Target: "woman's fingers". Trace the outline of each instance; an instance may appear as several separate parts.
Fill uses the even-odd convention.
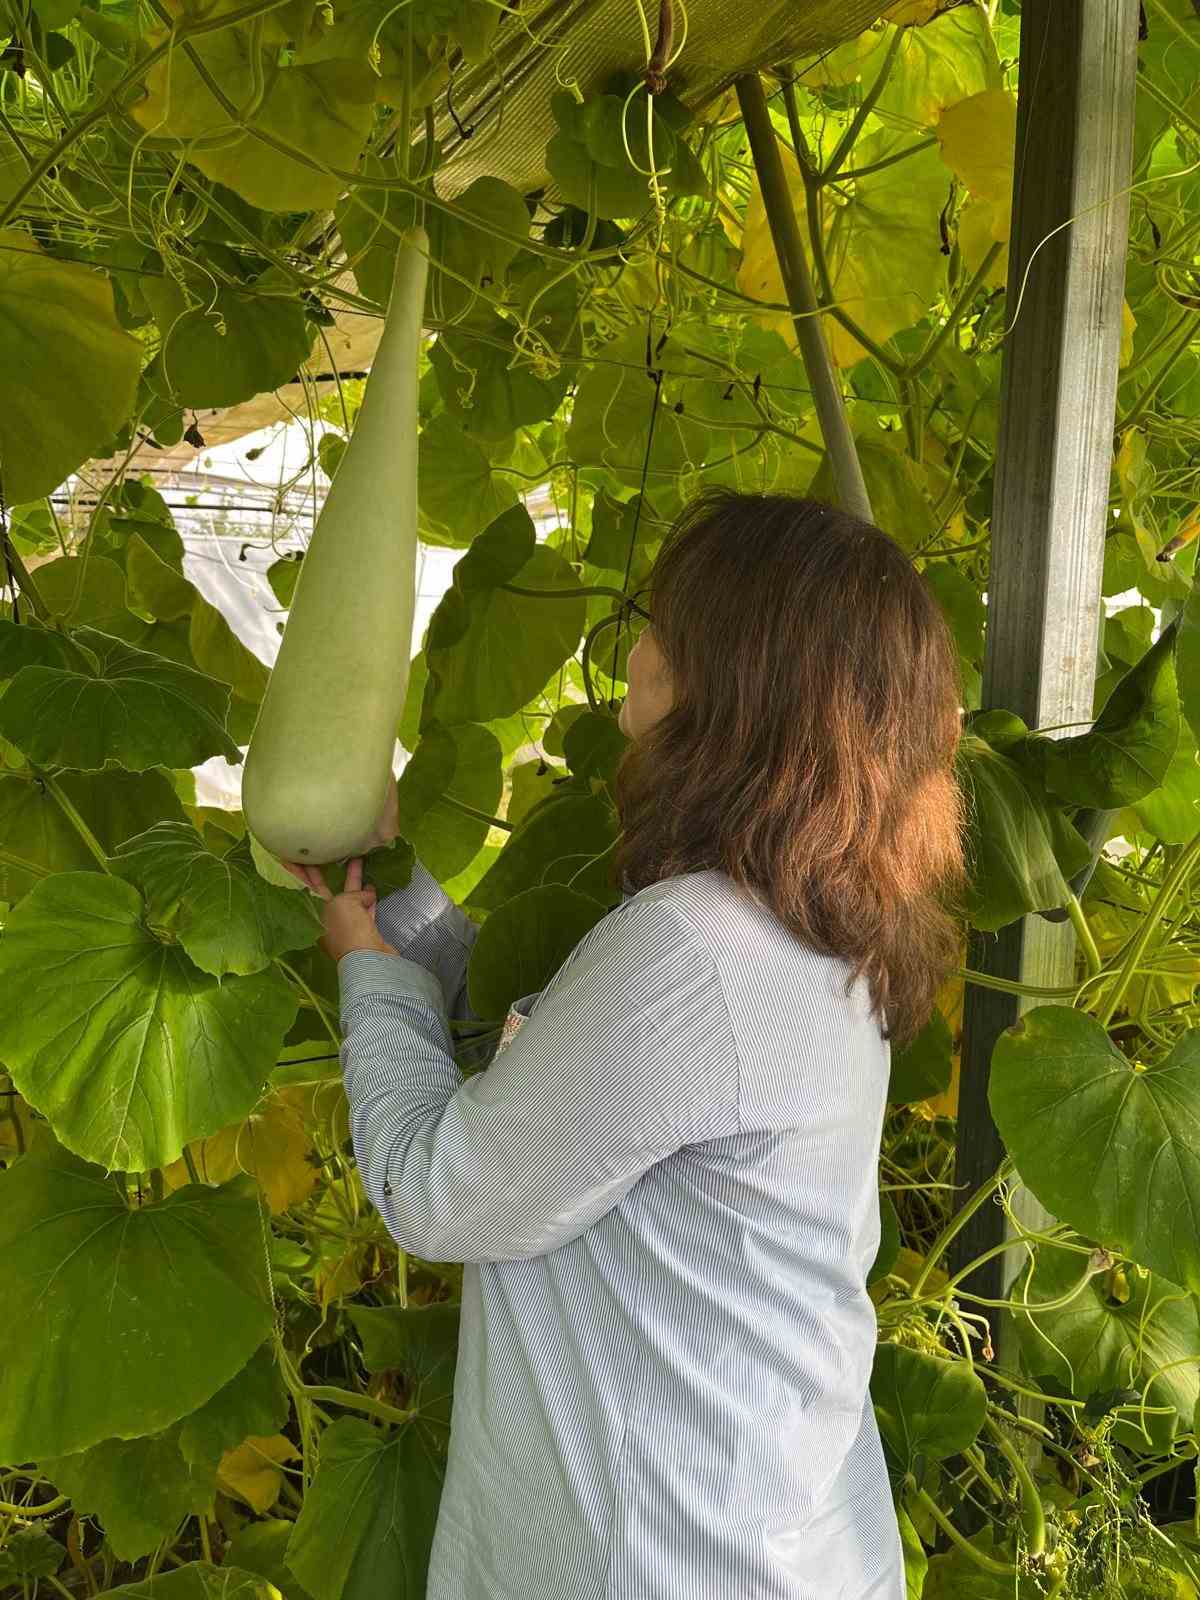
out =
[[[344,887],[345,893],[362,889],[363,858],[359,856],[350,858],[347,867]]]
[[[306,882],[320,897],[326,900],[332,900],[334,896],[325,881],[320,868],[315,866],[305,866],[303,870]]]

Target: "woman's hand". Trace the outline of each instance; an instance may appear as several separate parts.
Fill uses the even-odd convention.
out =
[[[375,922],[376,889],[371,885],[362,886],[363,858],[357,855],[348,862],[343,893],[336,895],[330,890],[319,867],[282,862],[284,866],[325,901],[324,918],[325,931],[320,943],[335,963],[345,954],[364,949],[400,955],[399,951],[382,939]]]

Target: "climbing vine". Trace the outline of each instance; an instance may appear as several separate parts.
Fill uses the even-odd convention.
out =
[[[457,1321],[458,1269],[404,1258],[367,1202],[354,1166],[338,1060],[337,981],[312,904],[249,838],[239,811],[198,804],[193,769],[216,755],[240,762],[268,673],[184,573],[183,541],[149,468],[233,412],[302,426],[310,459],[278,492],[329,481],[362,397],[362,331],[380,323],[399,234],[421,220],[430,240],[418,479],[422,539],[463,553],[415,659],[401,727],[400,840],[367,856],[367,875],[384,894],[420,859],[485,928],[469,976],[483,1022],[454,1027],[462,1070],[484,1067],[511,999],[546,983],[577,937],[611,907],[619,699],[654,555],[676,511],[706,483],[834,498],[849,449],[876,520],[907,549],[947,614],[960,652],[965,729],[959,765],[971,815],[970,927],[988,933],[1039,913],[1072,920],[1078,969],[996,1047],[990,1104],[1009,1153],[991,1181],[951,1206],[963,985],[1010,986],[959,965],[921,1037],[894,1057],[881,1164],[882,1243],[870,1277],[881,1341],[872,1385],[914,1596],[1197,1595],[1200,1129],[1197,1077],[1200,618],[1193,596],[1199,420],[1200,28],[1191,0],[1147,0],[1142,10],[1129,255],[1094,716],[1078,729],[1033,729],[980,695],[1003,350],[1022,308],[1006,290],[1020,21],[1009,0],[900,0],[848,39],[833,23],[799,49],[783,18],[755,60],[779,169],[768,183],[726,61],[714,68],[683,0],[634,0],[593,75],[535,0],[115,0],[0,0],[0,988],[0,1237],[9,1293],[0,1336],[0,1588],[94,1596],[142,1582],[326,1600],[402,1589],[428,1552],[448,1431]],[[998,1362],[979,1300],[946,1256],[971,1214],[1003,1205],[1023,1264],[1009,1288],[1021,1366]],[[848,425],[844,448],[825,436],[800,344],[805,315],[818,321]],[[772,194],[791,203],[813,309],[798,316],[771,224]],[[282,518],[268,576],[282,612],[302,566]],[[340,1516],[348,1478],[363,1507],[406,1506],[404,1522]],[[1059,1221],[1031,1229],[1013,1199],[1024,1184]],[[512,63],[537,58],[546,92],[531,93]]]

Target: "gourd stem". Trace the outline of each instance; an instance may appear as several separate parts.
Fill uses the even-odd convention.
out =
[[[812,391],[819,424],[829,454],[838,500],[844,509],[867,521],[873,520],[870,500],[822,328],[819,309],[761,80],[756,72],[737,77],[735,85],[775,251],[793,319],[795,334]]]

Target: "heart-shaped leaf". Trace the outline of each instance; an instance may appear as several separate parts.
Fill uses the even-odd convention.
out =
[[[992,1059],[988,1098],[992,1114],[1025,1184],[1048,1209],[1086,1237],[1111,1246],[1191,1292],[1200,1291],[1200,1031],[1183,1033],[1164,1060],[1147,1066],[1118,1052],[1097,1019],[1065,1006],[1042,1005],[1031,1009],[999,1036]]]
[[[1200,1390],[1200,1374],[1192,1358],[1200,1343],[1196,1305],[1183,1290],[1159,1276],[1123,1269],[1090,1270],[1088,1255],[1043,1243],[1014,1284],[1009,1296],[1023,1355],[1029,1372],[1050,1375],[1079,1400],[1122,1387],[1140,1392],[1149,1383],[1144,1403],[1150,1408],[1171,1407],[1167,1415],[1146,1415],[1144,1434],[1137,1416],[1129,1415],[1113,1422],[1113,1440],[1136,1452],[1169,1451],[1176,1432],[1189,1431]],[[1119,1271],[1120,1293],[1114,1292]]]
[[[10,998],[0,1014],[0,1056],[22,1095],[48,1118],[62,1143],[85,1158],[119,1170],[148,1170],[177,1159],[188,1141],[214,1132],[251,1111],[264,1086],[298,1006],[294,990],[273,971],[219,979],[197,969],[176,944],[164,942],[146,925],[142,898],[132,885],[104,873],[67,872],[42,880],[11,912],[0,945],[0,989]]]
[[[443,1484],[435,1446],[419,1423],[410,1423],[387,1434],[364,1420],[343,1417],[323,1431],[318,1472],[304,1499],[288,1549],[287,1564],[315,1600],[376,1600],[382,1592],[401,1600],[421,1600],[425,1592],[429,1553]]]
[[[221,856],[207,849],[195,828],[186,822],[162,822],[124,843],[113,858],[113,869],[136,884],[146,896],[148,920],[159,927],[170,927],[195,965],[212,975],[257,973],[270,965],[277,955],[315,943],[321,933],[321,920],[310,897],[267,884],[254,865],[248,842],[243,839]]]
[[[468,970],[468,991],[472,1008],[481,1017],[504,1018],[512,1002],[544,987],[588,931],[605,915],[605,907],[585,895],[558,884],[529,889],[506,901],[489,915],[473,944]]]
[[[156,1204],[131,1209],[105,1172],[60,1150],[48,1155],[31,1153],[0,1175],[0,1247],[10,1268],[5,1316],[0,1322],[0,1460],[18,1462],[78,1452],[109,1438],[136,1438],[161,1430],[201,1405],[240,1370],[271,1331],[273,1310],[266,1286],[260,1215],[253,1181],[242,1177],[219,1189],[192,1186]]]
[[[240,762],[241,750],[225,729],[230,690],[210,676],[134,647],[88,626],[76,630],[77,639],[99,659],[98,670],[37,665],[21,668],[0,699],[0,733],[36,763],[99,771],[111,764],[139,772],[153,766],[190,767],[220,753],[232,762]]]
[[[111,279],[87,266],[50,257],[23,229],[0,230],[0,369],[5,375],[5,399],[0,411],[0,476],[9,505],[32,501],[50,493],[115,434],[133,411],[141,363],[141,346],[116,320]]]
[[[973,1442],[982,1427],[988,1398],[982,1381],[965,1362],[948,1360],[886,1341],[877,1348],[870,1387],[893,1486],[898,1485],[920,1455],[938,1461],[962,1451]]]

